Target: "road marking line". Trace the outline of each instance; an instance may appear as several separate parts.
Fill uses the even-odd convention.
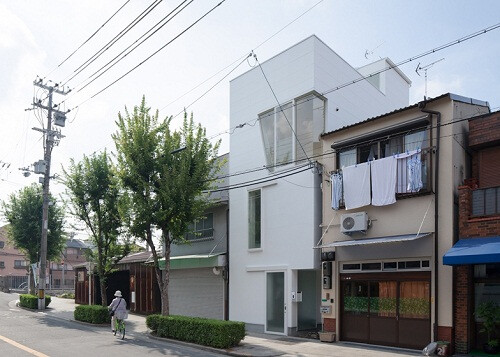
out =
[[[10,344],[18,348],[34,355],[34,356],[41,357],[49,357],[49,356],[37,351],[25,346],[18,343],[12,340],[1,335],[0,336],[0,340],[2,340],[9,344]]]

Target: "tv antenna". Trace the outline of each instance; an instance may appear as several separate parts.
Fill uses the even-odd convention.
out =
[[[419,63],[416,68],[415,71],[417,74],[417,75],[421,76],[420,75],[419,71],[424,70],[425,86],[425,97],[427,97],[427,79],[428,79],[427,75],[427,71],[435,64],[445,59],[443,58],[440,59],[431,63],[427,65],[423,66]]]
[[[373,55],[375,50],[382,46],[385,42],[383,42],[377,46],[373,49],[371,51],[367,49],[368,50],[366,50],[364,55],[366,59],[369,59],[370,56]],[[380,55],[379,57],[381,58]]]

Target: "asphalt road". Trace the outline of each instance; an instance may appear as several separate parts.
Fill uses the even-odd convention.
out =
[[[104,356],[108,357],[151,356],[222,356],[222,355],[177,344],[154,340],[143,334],[137,333],[125,337],[125,340],[121,340],[114,336],[107,328],[81,324],[53,317],[42,313],[26,311],[15,306],[15,302],[18,298],[17,294],[0,293],[0,356],[19,357],[35,356],[40,357],[81,357],[95,357]]]

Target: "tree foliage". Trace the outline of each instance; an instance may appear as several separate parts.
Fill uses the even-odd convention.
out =
[[[120,240],[121,227],[123,226],[121,213],[124,202],[120,193],[119,181],[109,155],[105,151],[101,153],[83,157],[82,161],[76,163],[72,158],[68,170],[63,169],[64,175],[64,182],[67,188],[67,192],[71,209],[70,213],[79,220],[83,222],[90,233],[91,241],[95,247],[95,251],[90,252],[90,257],[96,264],[101,286],[102,305],[107,305],[106,286],[106,276],[113,271],[117,262],[129,252],[130,243],[128,239]]]
[[[118,114],[118,132],[113,136],[116,145],[120,177],[129,194],[130,206],[130,230],[136,236],[146,241],[151,249],[155,265],[157,278],[162,298],[162,314],[169,315],[168,295],[170,246],[173,242],[182,242],[190,223],[201,216],[209,203],[204,191],[212,188],[212,180],[218,171],[216,157],[219,144],[212,145],[206,137],[205,130],[199,125],[195,125],[192,116],[188,119],[185,113],[182,129],[174,131],[170,129],[172,118],[158,120],[158,112],[152,115],[143,97],[141,105],[135,106],[132,114],[125,108],[125,115]],[[155,229],[161,230],[161,241],[165,248],[165,270],[163,275],[159,268],[159,255],[153,239]]]
[[[9,223],[8,230],[8,236],[15,246],[24,253],[31,263],[37,263],[40,258],[42,224],[43,190],[40,185],[32,184],[9,196],[8,202],[2,202],[2,210],[5,217]],[[47,260],[56,260],[60,257],[65,244],[65,237],[63,229],[64,225],[64,210],[60,205],[56,204],[54,199],[50,196],[48,201],[52,202],[48,209]]]

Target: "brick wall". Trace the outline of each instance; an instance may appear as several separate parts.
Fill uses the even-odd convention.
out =
[[[494,112],[496,113],[484,115],[476,118],[469,121],[469,146],[473,148],[479,146],[486,144],[500,143],[500,112]]]
[[[473,179],[470,179],[465,181],[467,185],[459,186],[459,234],[460,238],[487,237],[500,235],[500,215],[488,217],[471,217],[472,201],[472,190],[478,186]]]
[[[324,318],[323,323],[323,327],[324,331],[329,332],[336,332],[336,319],[334,318]]]
[[[471,322],[469,317],[472,316],[472,285],[473,287],[472,279],[471,266],[465,265],[454,267],[455,285],[454,283],[455,295],[454,318],[454,331],[455,353],[468,353],[470,348],[470,337],[469,328]]]

